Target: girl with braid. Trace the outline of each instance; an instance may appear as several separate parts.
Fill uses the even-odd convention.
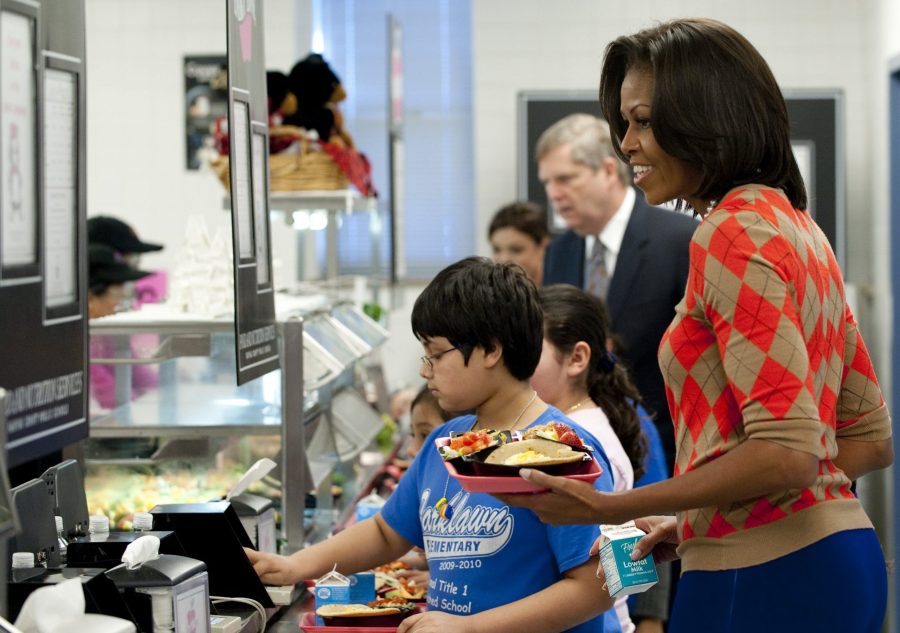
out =
[[[666,466],[654,468],[654,464],[664,459],[661,441],[649,416],[642,420],[639,415],[640,395],[628,377],[627,371],[608,348],[611,332],[605,307],[601,300],[573,286],[560,284],[540,288],[539,298],[544,315],[544,338],[541,359],[531,381],[540,398],[559,409],[593,435],[604,448],[612,469],[614,491],[630,490],[639,479],[639,484],[652,483],[666,477]],[[617,600],[615,606],[623,631],[651,632],[662,631],[663,621],[667,618],[670,577],[667,565],[660,568],[660,583],[649,592],[635,597],[628,606],[624,597]],[[631,619],[639,620],[637,630]],[[646,430],[653,433],[649,442]]]
[[[644,472],[644,457],[648,449],[635,405],[641,399],[615,355],[607,350],[606,342],[610,332],[603,304],[595,297],[573,286],[561,284],[540,288],[539,296],[544,315],[544,338],[541,359],[532,379],[532,385],[540,398],[558,408],[597,438],[603,446],[611,462],[615,491],[631,489],[634,483]]]

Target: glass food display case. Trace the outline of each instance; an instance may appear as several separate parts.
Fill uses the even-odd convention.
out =
[[[104,513],[117,525],[127,528],[133,511],[145,511],[157,503],[197,502],[223,497],[247,468],[263,456],[271,458],[279,465],[249,491],[274,499],[279,511],[283,551],[290,552],[327,535],[347,512],[373,470],[383,463],[386,450],[377,450],[374,439],[385,425],[365,397],[366,366],[388,334],[351,304],[330,305],[325,297],[279,297],[276,306],[281,369],[239,386],[236,382],[233,321],[169,313],[164,306],[148,305],[141,312],[124,313],[90,322],[90,439],[85,442],[86,489],[91,513]]]

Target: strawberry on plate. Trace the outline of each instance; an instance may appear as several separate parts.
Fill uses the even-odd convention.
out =
[[[525,439],[541,438],[565,444],[579,450],[588,451],[592,449],[585,444],[572,427],[562,422],[555,421],[528,429],[524,435]]]

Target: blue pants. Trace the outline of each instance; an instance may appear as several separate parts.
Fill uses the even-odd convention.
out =
[[[887,595],[887,580],[885,560],[879,543],[872,529],[839,532],[789,555],[753,567],[719,571],[690,571],[683,574],[679,582],[672,615],[668,628],[669,633],[804,633],[879,633],[885,616]]]

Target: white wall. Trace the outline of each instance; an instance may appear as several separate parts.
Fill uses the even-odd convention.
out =
[[[210,228],[221,227],[230,234],[230,215],[223,210],[224,188],[210,171],[188,171],[185,167],[184,85],[183,62],[184,55],[226,54],[226,13],[224,0],[86,0],[87,61],[88,215],[112,214],[131,224],[141,238],[166,245],[162,253],[145,256],[141,267],[170,269],[181,246],[187,215],[202,214]],[[266,68],[286,71],[309,50],[309,2],[294,0],[265,0]],[[293,275],[295,247],[293,230],[285,226],[272,224],[273,254],[282,264],[275,275]]]

